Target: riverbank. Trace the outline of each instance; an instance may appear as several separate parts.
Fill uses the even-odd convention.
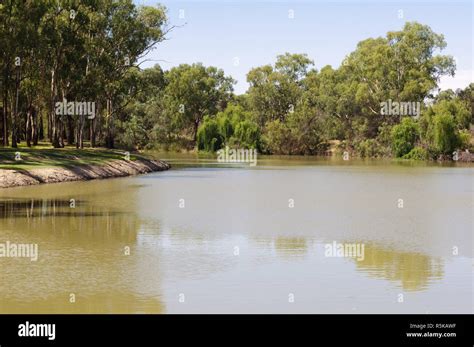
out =
[[[13,150],[3,148],[0,152],[0,188],[34,185],[48,183],[54,183],[130,176],[169,169],[170,165],[164,161],[151,159],[135,154],[131,155],[127,153],[102,149],[87,149],[83,150],[61,149],[19,149]]]

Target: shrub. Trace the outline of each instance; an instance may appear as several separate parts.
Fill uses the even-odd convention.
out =
[[[438,114],[452,115],[456,128],[461,129],[469,128],[469,124],[472,118],[472,113],[461,100],[457,99],[451,100],[442,100],[432,106],[432,110],[434,114]]]
[[[274,154],[291,154],[291,132],[289,128],[283,123],[278,120],[274,120],[266,123],[263,139],[265,146],[265,151]]]
[[[359,155],[364,158],[365,157],[376,157],[380,155],[380,147],[376,140],[374,139],[367,139],[360,142],[356,145],[356,149]]]
[[[403,118],[401,122],[393,127],[391,131],[392,151],[396,157],[401,157],[410,152],[414,148],[415,144],[419,138],[419,129],[418,124],[411,118],[407,117]]]
[[[458,132],[458,148],[463,149],[469,149],[470,145],[471,136],[469,131],[465,129]]]
[[[416,146],[418,147],[413,148],[410,152],[406,154],[402,157],[403,159],[420,160],[426,160],[429,158],[429,154],[427,150],[421,147]]]

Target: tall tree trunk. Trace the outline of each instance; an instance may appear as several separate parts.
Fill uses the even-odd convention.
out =
[[[113,116],[112,105],[112,101],[108,96],[107,99],[107,104],[106,125],[106,147],[109,148],[114,148],[114,131]]]
[[[56,76],[56,72],[54,68],[52,71],[51,84],[51,103],[50,107],[51,107],[50,111],[52,120],[52,143],[54,148],[64,148],[64,123],[61,115],[56,115],[55,104],[56,97],[58,96],[57,90],[58,88],[58,84]]]
[[[31,104],[28,108],[27,112],[26,125],[26,143],[28,147],[31,147],[32,133],[32,107]]]
[[[7,86],[4,87],[3,102],[3,146],[7,146],[9,145],[8,136],[9,138],[8,131],[8,90]]]
[[[37,144],[39,140],[44,140],[44,135],[43,118],[43,113],[39,111],[38,113],[39,115],[38,129],[37,133],[38,135],[36,139],[36,144]]]
[[[74,127],[74,123],[72,117],[73,116],[68,116],[67,119],[67,139],[68,145],[73,145],[74,143],[74,132],[75,134]],[[78,115],[77,117],[79,117]]]
[[[196,119],[194,122],[193,136],[194,144],[198,143],[197,142],[197,134],[199,126],[199,120]]]
[[[33,105],[32,110],[32,138],[33,144],[34,146],[38,145],[38,113],[35,107]]]
[[[34,146],[38,144],[37,129],[37,114],[36,110],[34,106],[30,104],[28,107],[27,111],[26,130],[26,137],[25,135],[27,146],[31,148],[32,141]]]
[[[3,144],[3,116],[4,118],[3,111],[3,107],[0,107],[0,136],[2,141],[1,142],[2,146]]]
[[[54,148],[60,148],[59,139],[57,119],[58,118],[55,112],[56,87],[55,69],[52,69],[51,73],[50,96],[50,120],[51,124],[50,139],[52,144]]]
[[[59,130],[60,128],[59,136],[59,140],[60,148],[64,148],[65,147],[65,143],[64,141],[67,137],[66,128],[66,124],[63,119],[64,117],[65,116],[61,116],[59,119]]]
[[[16,72],[15,94],[14,107],[14,111],[12,115],[12,147],[17,149],[17,145],[20,141],[19,137],[18,120],[18,110],[20,82],[20,71],[18,66]]]
[[[16,114],[15,107],[11,107],[13,108],[13,112],[11,112],[12,118],[11,135],[12,133],[11,146],[13,148],[17,148],[17,118]],[[12,101],[12,105],[14,105],[13,99]]]
[[[52,144],[53,140],[52,125],[52,113],[51,111],[47,113],[47,131],[49,140]]]
[[[96,118],[95,118],[91,120],[90,125],[90,145],[93,149],[96,145],[96,135],[95,130]],[[98,112],[97,113],[98,115]],[[97,115],[96,116],[97,118]]]
[[[83,148],[84,126],[84,115],[79,115],[78,117],[78,121],[76,127],[76,148]]]

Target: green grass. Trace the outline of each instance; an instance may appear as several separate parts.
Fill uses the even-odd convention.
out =
[[[76,149],[74,146],[57,149],[51,148],[51,145],[47,143],[42,143],[37,146],[30,148],[23,146],[19,146],[19,148],[0,148],[0,169],[21,170],[29,170],[38,168],[57,167],[66,167],[84,165],[102,165],[109,161],[121,159],[125,159],[125,151],[119,150],[112,150],[101,148],[92,148]],[[135,160],[143,156],[134,154],[130,154],[130,159]],[[15,160],[15,156],[16,152],[20,152],[21,160]]]

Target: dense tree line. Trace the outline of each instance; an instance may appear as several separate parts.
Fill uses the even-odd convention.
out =
[[[419,159],[450,157],[455,150],[473,149],[471,127],[473,120],[474,83],[463,90],[437,92],[440,79],[443,75],[454,75],[455,63],[452,57],[439,54],[447,46],[443,36],[434,32],[427,26],[408,22],[402,30],[387,33],[386,37],[366,40],[359,43],[354,51],[347,55],[340,67],[325,66],[319,71],[313,67],[313,62],[307,55],[286,53],[277,57],[275,64],[256,67],[246,75],[250,88],[244,95],[234,95],[232,91],[233,79],[225,76],[223,71],[205,67],[200,64],[181,65],[163,73],[158,66],[141,72],[144,77],[150,74],[161,75],[159,90],[155,90],[147,97],[134,103],[128,110],[129,120],[122,133],[121,143],[141,147],[163,147],[167,149],[195,149],[212,152],[227,146],[237,148],[256,148],[261,152],[271,154],[326,154],[330,150],[347,151],[363,157],[401,157]],[[383,105],[388,103],[392,109],[387,110]],[[402,107],[404,103],[409,105],[408,111]]]
[[[135,64],[157,43],[165,38],[167,21],[164,7],[135,7],[131,1],[68,1],[58,8],[57,1],[25,2],[5,1],[0,8],[3,54],[0,58],[2,68],[1,83],[2,108],[0,128],[4,145],[25,141],[31,146],[46,136],[56,148],[72,143],[82,148],[84,139],[94,146],[199,150],[212,152],[224,147],[257,148],[261,153],[314,155],[336,150],[350,152],[365,157],[400,157],[422,159],[451,155],[454,150],[472,149],[474,83],[463,90],[437,92],[440,77],[455,74],[454,58],[440,53],[447,46],[443,36],[434,32],[427,26],[415,22],[407,23],[402,30],[387,33],[385,37],[371,38],[359,42],[355,50],[349,53],[338,68],[326,66],[317,71],[311,58],[304,54],[284,54],[277,56],[275,64],[253,68],[246,76],[250,87],[244,95],[235,95],[233,91],[234,80],[220,69],[199,64],[183,64],[164,72],[158,64],[148,69],[139,69]],[[64,100],[95,100],[97,107],[95,118],[57,116],[54,107],[56,101]],[[14,64],[19,56],[21,64]]]
[[[29,0],[5,0],[0,3],[0,44],[2,48],[0,58],[0,91],[1,97],[0,122],[1,144],[16,147],[20,141],[26,141],[28,146],[37,144],[39,140],[47,138],[56,149],[70,143],[82,148],[86,138],[93,146],[100,144],[113,148],[116,135],[116,122],[122,116],[123,110],[138,91],[137,70],[136,63],[159,42],[164,39],[166,22],[165,10],[161,7],[136,7],[131,0],[45,0],[41,1]],[[94,117],[84,114],[83,102],[94,103]],[[67,116],[58,112],[58,101],[72,107]]]

